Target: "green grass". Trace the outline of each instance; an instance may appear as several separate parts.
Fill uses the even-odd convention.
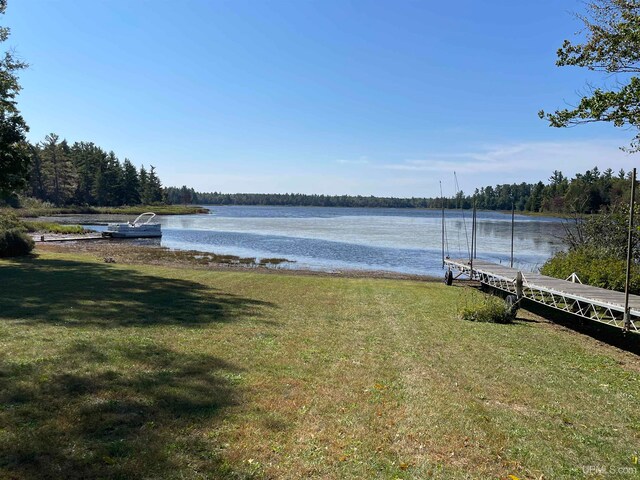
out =
[[[0,230],[4,230],[16,228],[24,232],[35,233],[33,232],[44,233],[75,234],[81,234],[93,231],[86,229],[79,225],[63,225],[55,222],[35,221],[28,221],[22,220],[14,213],[5,211],[0,211]]]
[[[65,214],[115,214],[138,215],[146,212],[151,211],[159,215],[181,215],[205,213],[209,213],[209,210],[199,206],[189,205],[155,205],[147,206],[144,205],[140,206],[108,207],[74,206],[63,207],[41,206],[18,208],[5,207],[0,208],[0,214],[14,214],[20,217],[30,218],[42,216],[47,216]]]
[[[423,282],[302,276],[100,263],[86,255],[48,253],[36,258],[0,261],[2,292],[0,296],[0,478],[382,478],[522,478],[569,479],[586,477],[583,466],[631,470],[640,445],[640,362],[631,355],[546,323],[521,320],[512,325],[459,321],[456,311],[471,300],[468,289]]]
[[[159,215],[177,215],[198,214],[203,213],[208,214],[209,210],[200,206],[194,205],[151,205],[149,206],[115,207],[95,207],[96,213],[111,214],[124,214],[139,215],[139,214],[151,211]]]
[[[64,225],[53,222],[35,221],[23,221],[22,223],[28,232],[67,234],[82,234],[93,231],[92,230],[86,229],[79,225]]]

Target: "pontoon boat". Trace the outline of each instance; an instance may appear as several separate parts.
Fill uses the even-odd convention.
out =
[[[118,238],[127,238],[158,237],[162,236],[160,223],[150,223],[152,219],[156,216],[155,213],[147,212],[138,216],[133,222],[121,223],[109,223],[106,230],[103,234],[103,236]],[[146,216],[150,217],[145,221],[141,220]]]

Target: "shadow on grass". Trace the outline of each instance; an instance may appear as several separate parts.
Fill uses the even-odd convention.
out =
[[[552,322],[563,326],[581,334],[587,335],[595,339],[634,354],[640,355],[640,334],[631,332],[627,333],[623,332],[620,328],[602,323],[597,321],[591,320],[538,303],[525,298],[521,303],[521,307]],[[504,298],[507,294],[497,289],[484,286],[478,287],[481,291],[494,293]],[[523,323],[540,323],[535,320],[526,319],[518,316],[514,324]]]
[[[550,321],[582,334],[587,335],[595,339],[639,356],[640,354],[640,334],[631,332],[626,333],[620,328],[584,318],[543,305],[531,301],[527,301],[522,305],[526,309],[545,318]]]
[[[173,477],[190,478],[198,471],[204,478],[237,477],[220,457],[221,448],[207,434],[207,427],[214,425],[224,408],[236,403],[238,397],[228,379],[239,373],[232,366],[212,356],[180,353],[153,345],[135,344],[122,347],[122,343],[102,345],[99,349],[86,342],[79,342],[64,350],[47,362],[19,363],[5,359],[0,370],[0,419],[2,427],[0,438],[0,473],[3,478],[158,478]]]
[[[241,316],[258,316],[263,308],[274,306],[270,303],[234,295],[191,281],[143,274],[134,269],[123,269],[104,264],[57,260],[35,259],[22,259],[4,263],[0,268],[3,284],[1,302],[3,317],[31,323],[49,323],[73,326],[90,326],[115,327],[120,326],[195,325],[213,322],[225,322]]]

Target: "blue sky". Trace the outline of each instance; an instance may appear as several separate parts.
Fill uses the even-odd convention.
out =
[[[19,105],[31,129],[30,140],[39,141],[52,131],[72,141],[92,141],[137,164],[155,165],[165,186],[187,184],[199,190],[233,192],[288,192],[412,196],[436,196],[440,179],[448,194],[454,191],[453,172],[457,171],[461,187],[467,191],[485,184],[545,180],[555,168],[570,174],[596,166],[629,169],[637,157],[618,151],[634,134],[605,124],[554,130],[536,116],[540,108],[549,110],[575,102],[588,83],[605,84],[615,82],[580,68],[555,67],[555,52],[565,38],[572,38],[581,26],[572,14],[585,8],[581,0],[497,1],[276,1],[10,0],[3,23],[13,30],[8,42],[31,67],[20,75],[23,87]]]

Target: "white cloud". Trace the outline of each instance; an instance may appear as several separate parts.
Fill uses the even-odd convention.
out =
[[[335,162],[344,165],[362,165],[369,164],[370,162],[367,156],[362,156],[357,159],[339,159]]]
[[[610,167],[616,169],[622,168],[629,169],[638,161],[637,156],[627,154],[618,148],[619,142],[589,140],[578,142],[527,142],[489,146],[477,150],[457,153],[442,153],[429,154],[421,159],[409,159],[399,163],[381,165],[380,168],[388,170],[420,172],[456,172],[462,175],[481,175],[490,180],[485,174],[495,174],[497,179],[505,179],[509,182],[529,181],[534,177],[543,180],[549,176],[553,170],[561,170],[569,176],[596,166],[602,169]],[[489,180],[488,184],[496,183]]]
[[[367,188],[365,179],[333,174],[302,174],[280,172],[273,174],[263,174],[259,173],[251,174],[231,174],[225,173],[215,174],[192,174],[188,173],[172,175],[170,181],[166,181],[166,185],[180,186],[184,184],[192,187],[197,191],[209,192],[216,191],[227,193],[298,193],[321,194],[357,194],[363,188]]]
[[[450,152],[435,153],[394,163],[379,163],[366,157],[322,163],[314,162],[312,172],[303,161],[295,166],[279,164],[269,165],[269,171],[238,166],[211,166],[210,172],[198,172],[196,168],[190,169],[183,163],[162,180],[168,185],[189,185],[200,191],[281,193],[287,192],[392,196],[439,196],[439,180],[448,196],[455,191],[453,172],[457,173],[461,188],[466,192],[488,185],[512,183],[546,181],[554,170],[561,170],[567,177],[597,166],[602,170],[611,167],[617,172],[621,167],[627,171],[637,165],[640,155],[629,155],[619,150],[618,146],[625,143],[606,140],[589,140],[580,142],[515,142]]]

